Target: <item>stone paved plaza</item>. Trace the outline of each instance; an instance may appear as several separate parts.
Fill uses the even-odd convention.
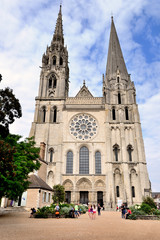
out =
[[[133,221],[121,219],[121,214],[118,212],[110,212],[104,211],[101,216],[97,216],[96,220],[91,220],[88,218],[88,214],[83,215],[78,219],[31,219],[28,212],[7,212],[1,213],[0,218],[0,239],[3,240],[98,240],[115,239],[122,240],[120,239],[144,240],[152,240],[160,238],[160,221],[140,220]]]

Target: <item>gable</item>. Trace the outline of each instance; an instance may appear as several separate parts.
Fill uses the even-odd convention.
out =
[[[77,93],[76,98],[93,98],[93,96],[86,86],[85,85],[84,83],[83,87],[81,87],[80,91]]]

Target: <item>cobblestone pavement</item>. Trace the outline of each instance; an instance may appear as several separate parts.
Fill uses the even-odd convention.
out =
[[[118,212],[102,212],[102,216],[97,216],[95,220],[89,219],[88,214],[83,215],[77,219],[37,219],[29,218],[30,213],[26,212],[4,211],[0,211],[0,239],[3,240],[106,240],[110,239],[112,240],[116,239],[119,240],[123,239],[132,240],[154,240],[160,239],[160,221],[142,220],[127,220],[121,219],[121,214]]]

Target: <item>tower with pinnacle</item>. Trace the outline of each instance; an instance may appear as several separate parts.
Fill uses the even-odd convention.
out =
[[[142,132],[138,108],[136,101],[136,92],[134,84],[131,80],[127,70],[114,23],[113,18],[111,20],[111,27],[106,72],[103,78],[103,89],[101,97],[94,97],[84,81],[80,91],[73,97],[68,97],[69,87],[69,78],[68,55],[67,49],[64,45],[64,41],[62,19],[62,11],[60,6],[56,25],[51,44],[43,55],[40,79],[39,92],[36,101],[34,120],[31,127],[30,136],[34,136],[36,145],[41,147],[41,160],[43,164],[37,174],[51,187],[56,184],[61,184],[65,187],[66,202],[93,204],[101,203],[107,209],[115,208],[115,206],[124,202],[130,205],[137,203],[141,203],[143,196],[150,195],[151,189],[147,170]]]

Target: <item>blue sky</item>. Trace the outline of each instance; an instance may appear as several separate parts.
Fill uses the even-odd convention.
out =
[[[85,78],[86,84],[94,96],[102,96],[102,74],[105,73],[111,21],[111,14],[113,14],[114,20],[127,68],[132,80],[135,84],[143,132],[148,169],[153,191],[160,191],[160,153],[159,149],[160,141],[160,30],[160,2],[156,0],[87,0],[64,0],[62,9],[63,15],[64,37],[69,52],[70,82],[70,96],[75,96],[82,85]],[[0,72],[3,77],[1,88],[8,86],[13,89],[16,96],[20,100],[23,111],[23,117],[15,122],[10,128],[12,133],[17,133],[25,137],[28,136],[33,119],[35,104],[35,98],[38,93],[40,70],[42,56],[52,39],[53,34],[59,9],[59,0],[0,0],[0,14],[1,18],[0,25]]]

